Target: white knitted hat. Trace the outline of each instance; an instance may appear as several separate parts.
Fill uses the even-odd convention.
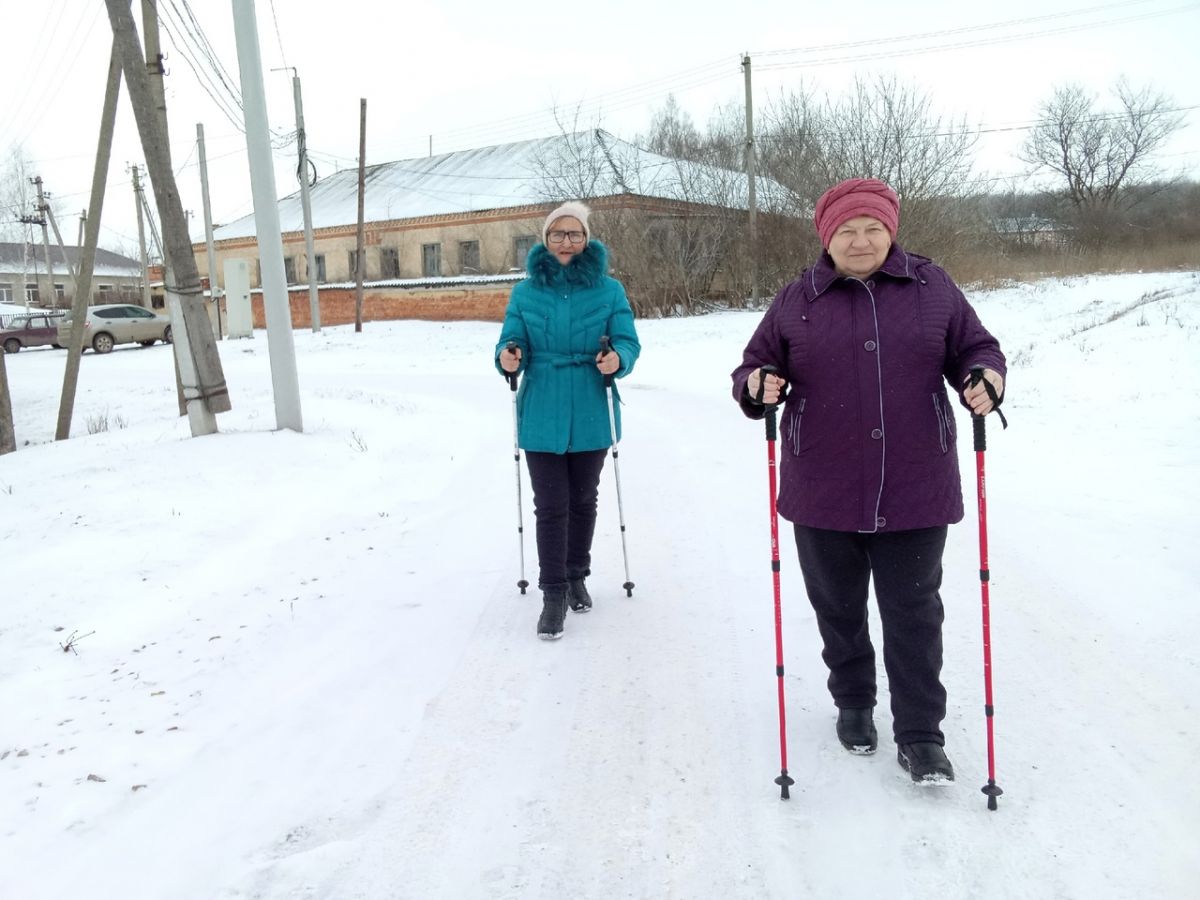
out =
[[[543,244],[548,245],[548,233],[553,223],[559,219],[568,216],[573,217],[580,221],[585,235],[585,241],[590,240],[590,232],[588,222],[590,209],[580,201],[567,201],[552,211],[545,220],[542,233]]]

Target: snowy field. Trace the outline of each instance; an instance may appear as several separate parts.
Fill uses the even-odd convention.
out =
[[[959,781],[942,791],[912,786],[887,740],[873,758],[842,751],[789,530],[783,531],[783,619],[792,800],[781,802],[764,432],[729,399],[728,376],[760,315],[743,312],[639,323],[645,354],[623,386],[626,433],[620,463],[634,597],[626,597],[611,464],[604,472],[589,616],[569,615],[561,642],[536,640],[537,593],[521,596],[510,392],[490,364],[497,324],[399,322],[295,332],[305,433],[276,432],[265,333],[219,345],[235,409],[218,419],[222,434],[193,440],[176,411],[171,350],[161,345],[83,356],[72,440],[52,442],[65,352],[41,348],[6,357],[19,451],[0,458],[0,546],[5,587],[0,621],[0,894],[7,900],[231,900],[235,898],[547,898],[722,900],[816,898],[1179,900],[1200,896],[1200,781],[1194,775],[1198,725],[1200,434],[1200,274],[1117,275],[1021,285],[971,298],[1010,356],[1007,432],[990,416],[987,460],[999,811],[988,811],[973,451],[966,413],[957,412],[969,518],[952,530],[945,563],[947,744]],[[526,577],[537,579],[531,504],[525,475]],[[885,682],[877,722],[890,735]]]

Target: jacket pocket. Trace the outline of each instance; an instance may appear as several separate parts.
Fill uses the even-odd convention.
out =
[[[786,405],[781,428],[786,444],[790,446],[792,454],[796,456],[800,456],[800,438],[803,415],[807,397],[800,397]]]
[[[949,406],[949,400],[941,394],[936,392],[931,396],[938,425],[938,431],[941,453],[946,454],[955,441],[955,430],[953,413]]]

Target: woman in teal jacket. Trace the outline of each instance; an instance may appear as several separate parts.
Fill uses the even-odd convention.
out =
[[[599,478],[612,437],[604,376],[622,377],[631,371],[640,352],[632,311],[621,283],[608,275],[607,248],[590,237],[587,206],[571,201],[551,211],[543,226],[543,242],[530,251],[527,261],[528,278],[514,286],[494,355],[501,374],[523,374],[517,398],[519,446],[524,450],[533,492],[543,609],[536,629],[540,639],[561,638],[568,602],[574,612],[588,612],[593,605],[584,581],[590,570],[590,550],[595,526]],[[613,406],[618,440],[620,435],[619,397],[613,386]],[[611,352],[601,351],[601,336],[609,336]]]

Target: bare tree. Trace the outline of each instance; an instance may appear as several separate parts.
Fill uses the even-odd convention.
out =
[[[653,114],[648,135],[638,141],[647,149],[662,155],[679,159],[695,160],[704,158],[707,154],[707,142],[686,112],[681,110],[673,94],[668,96],[663,106]]]
[[[1162,174],[1152,165],[1152,157],[1182,125],[1184,119],[1167,96],[1147,88],[1137,91],[1121,78],[1113,90],[1117,102],[1115,111],[1098,110],[1096,100],[1077,85],[1060,86],[1040,108],[1039,124],[1029,133],[1021,157],[1036,170],[1048,170],[1058,175],[1064,199],[1075,216],[1078,239],[1084,246],[1098,247],[1112,240],[1120,222],[1120,214],[1147,194],[1132,189],[1146,185]]]
[[[8,149],[0,165],[0,240],[11,242],[25,241],[26,227],[20,221],[20,217],[31,213],[35,196],[31,187],[30,178],[31,165],[27,158],[21,145],[13,143]]]
[[[948,120],[933,111],[931,97],[914,87],[901,84],[895,77],[880,77],[871,82],[857,78],[849,95],[836,100],[828,99],[821,111],[820,150],[814,160],[826,186],[850,177],[876,177],[895,188],[903,205],[901,228],[903,242],[915,250],[944,257],[954,255],[974,229],[947,214],[949,200],[970,194],[976,187],[972,156],[978,137],[964,119]]]

